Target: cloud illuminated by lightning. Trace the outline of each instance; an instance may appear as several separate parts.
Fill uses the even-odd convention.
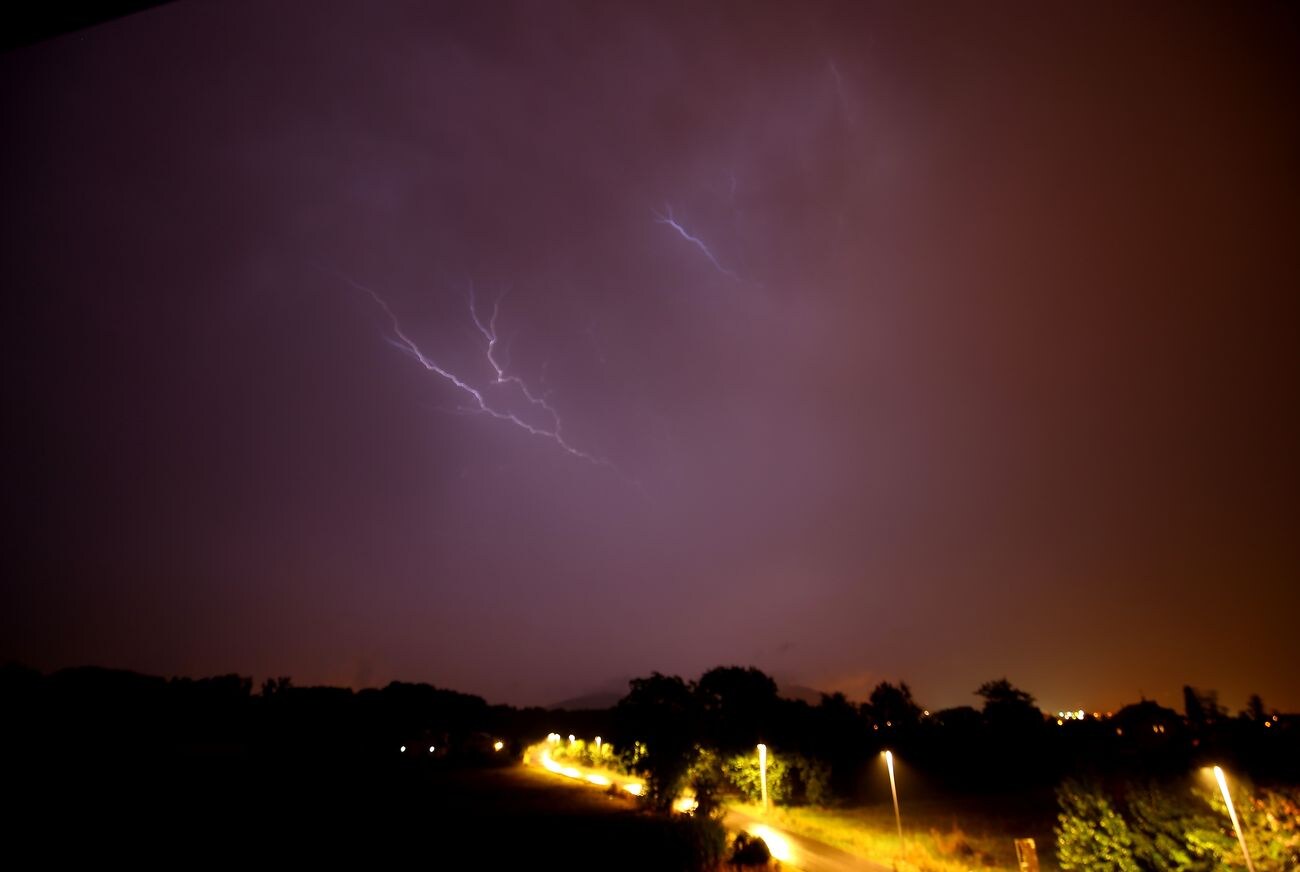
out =
[[[675,218],[671,205],[665,204],[665,214],[652,210],[656,223],[668,226],[678,233],[681,237],[695,246],[710,262],[718,272],[734,280],[739,281],[739,276],[733,271],[722,265],[705,242],[700,238],[688,232]]]
[[[471,290],[469,309],[475,325],[486,341],[486,358],[495,376],[493,385],[515,387],[531,407],[541,409],[549,420],[541,425],[529,422],[511,410],[492,403],[485,392],[427,355],[403,329],[396,315],[386,301],[374,290],[344,275],[338,275],[353,288],[369,295],[389,319],[392,333],[387,339],[389,343],[418,362],[428,371],[435,374],[455,387],[469,402],[461,411],[485,415],[510,424],[534,436],[548,440],[570,455],[596,465],[617,470],[610,461],[577,448],[564,437],[559,413],[545,398],[537,394],[519,377],[508,373],[497,357],[498,337],[496,327],[500,306],[500,298],[494,303],[492,315],[485,325],[477,311],[476,300]]]

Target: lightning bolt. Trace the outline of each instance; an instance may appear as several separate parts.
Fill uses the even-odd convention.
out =
[[[500,385],[510,384],[516,386],[529,404],[544,411],[551,421],[551,430],[557,439],[561,439],[562,420],[557,410],[547,402],[546,397],[534,394],[522,378],[505,373],[508,362],[504,364],[500,363],[495,356],[498,342],[497,322],[499,317],[501,301],[506,294],[499,294],[494,301],[491,315],[486,324],[480,318],[477,308],[477,299],[472,282],[469,289],[469,311],[474,324],[486,342],[486,357],[495,374],[495,384]]]
[[[696,247],[710,262],[717,271],[735,281],[739,281],[739,276],[731,270],[723,267],[706,243],[700,238],[689,233],[675,218],[670,204],[665,204],[665,214],[652,210],[656,223],[668,226],[678,233],[682,238]]]
[[[494,405],[484,392],[456,373],[441,365],[421,349],[417,343],[404,331],[398,318],[390,306],[376,291],[340,273],[334,273],[353,288],[368,295],[389,319],[392,333],[386,340],[397,349],[418,362],[425,370],[438,376],[456,388],[467,402],[459,411],[484,415],[509,424],[533,436],[548,440],[569,455],[597,466],[609,468],[623,475],[609,460],[582,450],[568,441],[562,431],[562,422],[558,412],[544,397],[536,394],[521,377],[509,374],[497,358],[498,340],[496,325],[500,311],[500,296],[494,303],[491,316],[485,324],[477,311],[476,298],[471,287],[470,308],[471,319],[486,342],[486,358],[495,376],[493,384],[500,386],[514,386],[531,407],[543,410],[549,422],[541,425],[532,423],[509,409]]]

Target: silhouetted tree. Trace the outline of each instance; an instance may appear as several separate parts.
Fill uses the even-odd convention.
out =
[[[757,668],[716,667],[702,675],[695,687],[706,735],[723,752],[750,751],[760,741],[772,742],[771,732],[777,712],[778,700],[776,682]]]
[[[665,676],[656,672],[647,678],[632,679],[630,691],[617,705],[616,714],[620,747],[629,767],[646,777],[648,801],[655,807],[664,810],[669,809],[698,758],[699,706],[693,687],[677,676]]]
[[[968,733],[976,731],[983,721],[979,711],[970,706],[959,706],[952,708],[944,709],[935,713],[934,718],[935,722],[946,730]]]
[[[269,697],[274,696],[288,690],[293,687],[291,678],[286,676],[275,678],[267,678],[263,683],[261,687],[261,693],[263,697]]]
[[[1191,686],[1183,686],[1183,692],[1185,713],[1188,724],[1194,729],[1199,729],[1222,718],[1225,713],[1224,709],[1219,705],[1217,691],[1201,691]]]
[[[906,729],[916,726],[920,719],[921,707],[914,701],[910,688],[906,682],[901,682],[896,686],[887,682],[880,683],[871,693],[868,702],[870,716],[877,726]]]
[[[1022,730],[1043,725],[1044,719],[1032,695],[1014,686],[1005,678],[986,682],[974,692],[983,699],[983,714],[986,721],[993,728],[999,730]]]
[[[822,696],[820,704],[812,711],[811,727],[805,741],[805,748],[811,755],[828,763],[831,768],[832,788],[836,793],[847,794],[852,789],[857,768],[869,753],[864,738],[868,728],[857,707],[841,693]]]
[[[1206,718],[1199,695],[1195,689],[1189,685],[1185,685],[1183,689],[1184,713],[1188,723],[1195,728],[1204,725]]]

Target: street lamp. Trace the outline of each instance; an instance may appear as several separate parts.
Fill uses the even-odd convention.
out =
[[[884,755],[887,765],[896,819],[897,831],[901,849],[903,838],[901,823],[901,818],[897,793],[892,752],[886,749]]]
[[[1219,766],[1213,766],[1213,772],[1227,806],[1229,816],[1246,862],[1248,872],[1254,872],[1254,868],[1234,806],[1228,789],[1223,771]]]
[[[764,812],[768,811],[768,793],[766,769],[767,769],[767,748],[765,744],[759,743],[757,747],[759,757],[760,773],[761,799]]]

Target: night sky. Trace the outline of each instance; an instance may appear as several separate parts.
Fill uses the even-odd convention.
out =
[[[178,2],[1,55],[5,536],[0,656],[44,669],[91,663],[169,675],[231,672],[357,687],[422,680],[515,704],[548,704],[659,670],[693,676],[715,664],[752,664],[786,682],[863,696],[879,681],[905,679],[929,708],[975,703],[978,684],[1005,675],[1049,708],[1110,708],[1145,696],[1177,707],[1183,683],[1216,690],[1234,712],[1256,691],[1269,706],[1300,710],[1295,634],[1300,607],[1300,25],[1283,4],[739,3],[329,3]]]

